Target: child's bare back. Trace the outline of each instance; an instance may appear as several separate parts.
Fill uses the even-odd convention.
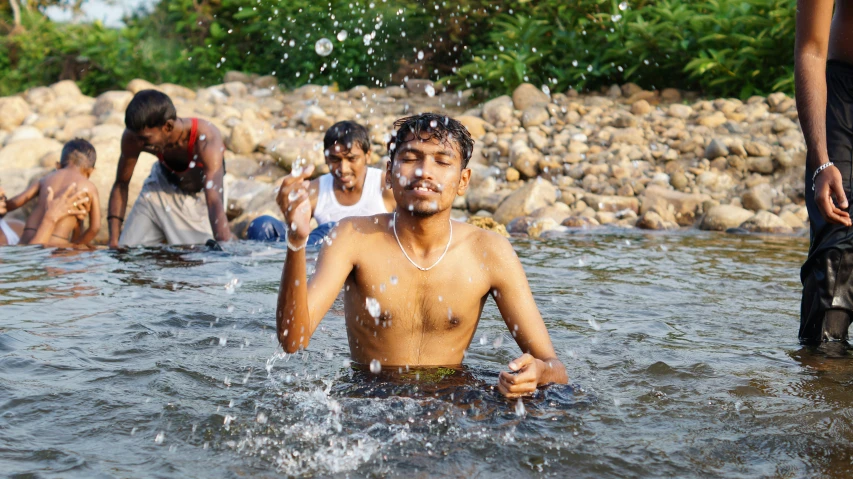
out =
[[[25,236],[29,233],[35,233],[41,223],[45,213],[49,186],[58,195],[64,193],[66,189],[75,184],[78,191],[87,191],[89,200],[84,207],[89,213],[89,223],[92,224],[92,205],[97,202],[97,189],[93,183],[77,169],[72,167],[67,167],[50,173],[39,181],[39,192],[38,201],[33,211],[27,220]],[[56,224],[49,246],[66,246],[72,243],[79,244],[86,244],[92,240],[83,241],[82,222],[70,215]],[[74,230],[78,230],[76,236]]]
[[[64,146],[58,169],[48,174],[25,191],[7,202],[10,212],[38,196],[37,204],[28,218],[21,240],[21,244],[28,244],[35,234],[45,215],[49,188],[57,195],[61,195],[74,184],[78,191],[87,191],[88,200],[83,207],[87,210],[89,218],[89,228],[83,232],[83,221],[71,216],[66,217],[56,224],[49,246],[68,246],[72,244],[88,245],[96,236],[100,228],[100,203],[96,186],[89,179],[95,164],[95,149],[89,142],[81,139],[73,139]]]

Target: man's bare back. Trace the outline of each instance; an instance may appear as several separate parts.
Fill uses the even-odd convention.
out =
[[[500,372],[498,389],[507,396],[527,395],[543,384],[568,381],[564,365],[557,359],[546,328],[534,300],[523,269],[510,243],[505,238],[469,225],[450,221],[450,210],[455,196],[465,193],[471,172],[466,166],[474,145],[468,133],[456,120],[427,113],[398,121],[397,136],[385,180],[393,191],[397,206],[394,213],[342,220],[320,252],[315,273],[308,282],[304,249],[311,211],[308,176],[313,172],[311,166],[299,176],[284,179],[278,200],[290,229],[288,236],[288,253],[283,270],[276,315],[279,341],[288,353],[308,346],[311,336],[343,288],[347,331],[352,358],[359,363],[374,366],[453,366],[461,364],[475,331],[485,302],[491,293],[507,325],[523,354],[509,364],[509,371]]]
[[[98,195],[96,186],[76,168],[68,167],[51,172],[39,181],[38,201],[26,223],[23,242],[28,243],[41,223],[46,210],[48,186],[60,196],[72,185],[76,184],[79,191],[87,190],[89,201],[85,204],[89,215],[91,224],[92,205],[98,205]],[[55,226],[49,246],[66,246],[73,242],[85,244],[83,237],[83,232],[79,231],[78,237],[72,238],[74,231],[82,227],[82,222],[72,216],[68,216],[59,221]]]

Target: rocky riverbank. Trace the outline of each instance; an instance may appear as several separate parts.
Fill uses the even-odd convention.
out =
[[[752,232],[790,234],[807,229],[803,181],[806,153],[794,100],[780,93],[742,101],[734,99],[701,99],[677,90],[645,91],[629,83],[598,94],[551,93],[525,83],[509,95],[475,106],[469,93],[447,92],[427,81],[413,79],[404,85],[380,89],[358,87],[342,92],[331,86],[307,86],[291,91],[280,91],[276,79],[229,72],[221,85],[194,90],[174,84],[153,85],[144,80],[132,80],[126,90],[106,92],[96,98],[84,96],[73,82],[64,81],[0,100],[0,182],[11,197],[55,166],[63,142],[78,136],[94,143],[99,159],[92,179],[98,187],[104,212],[118,161],[125,108],[136,91],[157,87],[171,96],[181,117],[201,117],[217,125],[226,140],[228,215],[235,233],[242,234],[249,221],[262,213],[279,216],[273,193],[276,182],[298,158],[316,164],[323,173],[322,133],[334,122],[347,119],[365,123],[371,132],[374,162],[381,165],[394,119],[427,110],[447,113],[463,121],[476,141],[471,189],[455,202],[456,214],[484,226],[537,237],[575,228],[615,227],[666,230],[688,227],[716,230],[739,228]],[[135,199],[155,158],[144,153],[133,176],[128,199]]]

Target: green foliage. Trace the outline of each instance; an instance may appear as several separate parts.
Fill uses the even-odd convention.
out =
[[[512,16],[502,15],[491,18],[490,33],[484,45],[449,79],[451,84],[464,83],[483,88],[493,95],[511,91],[519,82],[519,76],[532,83],[547,85],[552,89],[593,89],[615,83],[633,81],[647,88],[675,87],[700,90],[707,94],[743,97],[773,91],[793,92],[793,43],[796,0],[711,0],[697,1],[669,0],[624,2],[624,11],[616,0],[578,0],[574,2],[544,1],[515,12]]]
[[[108,29],[97,23],[90,25],[55,24],[34,10],[24,12],[24,31],[10,32],[8,13],[0,12],[0,94],[5,95],[65,78],[75,79],[89,95],[124,86],[135,77],[194,86],[219,83],[228,69],[276,76],[285,87],[296,87],[306,83],[381,86],[401,83],[407,78],[436,78],[449,88],[477,88],[490,96],[510,92],[523,81],[547,86],[553,91],[596,88],[632,80],[646,88],[679,87],[716,95],[747,97],[751,94],[793,90],[793,43],[795,0],[630,0],[621,9],[619,0],[539,0],[420,2],[413,0],[290,0],[286,2],[250,0],[162,0],[151,12],[132,16],[123,30]],[[315,41],[327,37],[335,47],[325,58],[314,51]],[[343,29],[349,34],[343,40],[336,37]]]

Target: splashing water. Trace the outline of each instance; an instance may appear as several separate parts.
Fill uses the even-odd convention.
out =
[[[336,37],[338,41],[342,42],[346,40],[348,38],[348,34],[347,30],[340,30],[342,31],[338,32]]]
[[[297,161],[292,166],[291,170],[291,174],[293,177],[297,177],[302,175],[304,170],[303,166],[301,162]]]
[[[375,374],[379,374],[381,371],[382,367],[380,361],[376,359],[372,359],[369,366],[370,370],[371,373]]]
[[[526,415],[526,411],[525,407],[521,398],[520,397],[517,401],[514,409],[516,416],[520,417],[524,417]]]
[[[376,299],[371,297],[366,297],[366,306],[370,315],[374,318],[378,318],[381,312],[381,308],[379,303]]]
[[[327,38],[320,38],[315,44],[315,52],[320,56],[325,57],[331,54],[333,50],[333,45],[331,41]]]
[[[628,2],[624,1],[618,5],[619,10],[624,11],[628,9]]]
[[[436,93],[436,92],[433,86],[431,85],[427,85],[425,88],[425,93],[426,93],[428,97],[434,97]]]
[[[589,317],[588,322],[588,323],[591,328],[596,331],[600,331],[601,327],[599,323],[594,319]]]

